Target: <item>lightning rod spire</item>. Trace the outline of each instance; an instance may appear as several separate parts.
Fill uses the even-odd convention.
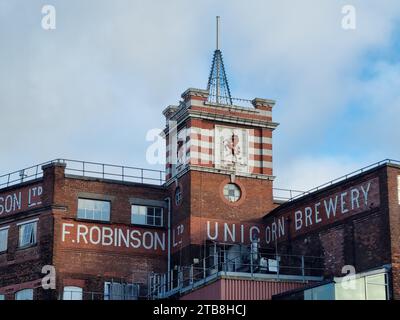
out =
[[[220,39],[220,16],[216,16],[216,49],[214,53],[211,69],[208,82],[207,89],[209,93],[209,102],[219,104],[232,105],[232,100],[228,82],[223,61],[222,54],[221,50],[219,49],[220,45],[219,43]]]

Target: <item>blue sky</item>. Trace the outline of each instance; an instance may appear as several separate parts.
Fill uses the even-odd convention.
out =
[[[276,186],[301,189],[307,189],[370,163],[387,158],[400,159],[400,150],[397,146],[400,136],[400,5],[397,0],[326,1],[210,0],[200,1],[168,0],[139,1],[133,0],[50,0],[46,1],[0,0],[0,137],[0,174],[59,157],[153,168],[161,167],[148,164],[145,156],[149,143],[145,138],[148,130],[164,127],[161,111],[168,105],[177,103],[181,93],[189,87],[205,88],[215,43],[215,15],[222,16],[221,46],[233,96],[251,99],[255,97],[275,99],[274,120],[281,124],[274,134],[274,171],[277,177]],[[41,28],[41,8],[45,3],[56,7],[56,30],[46,31]],[[343,5],[353,5],[356,10],[357,24],[355,30],[344,30],[341,26]]]

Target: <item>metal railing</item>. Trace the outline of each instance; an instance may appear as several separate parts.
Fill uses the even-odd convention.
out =
[[[0,175],[0,189],[44,177],[43,176],[42,166],[53,163],[62,163],[66,164],[65,172],[68,174],[86,177],[100,178],[125,182],[129,182],[144,183],[158,185],[163,185],[165,181],[165,171],[126,166],[84,161],[65,159],[56,159],[2,175]],[[386,159],[357,170],[338,178],[332,180],[319,186],[306,191],[280,188],[273,188],[274,198],[275,200],[287,202],[297,199],[311,193],[332,185],[339,182],[344,181],[356,175],[385,164],[393,164],[400,165],[400,161],[391,159]]]
[[[222,103],[218,103],[214,101],[210,101],[213,99],[211,98],[217,98],[217,97],[223,100],[225,100],[224,99],[228,101],[231,100],[233,106],[242,107],[254,108],[252,101],[253,100],[241,98],[229,97],[221,95],[210,94],[207,103],[213,105],[228,106],[228,107],[232,105],[230,105]]]
[[[252,245],[246,246],[236,246],[221,244],[213,244],[215,249],[213,253],[198,261],[198,263],[184,266],[178,266],[176,270],[171,270],[170,274],[150,274],[148,288],[149,299],[162,299],[187,292],[206,284],[222,276],[237,276],[245,278],[254,279],[254,278],[278,281],[288,281],[288,280],[305,282],[312,281],[320,281],[323,279],[324,267],[324,259],[320,257],[307,256],[272,253],[268,250],[259,248],[255,249]],[[236,248],[237,253],[233,252],[232,248]]]
[[[279,201],[287,201],[299,195],[304,194],[304,191],[290,189],[278,188],[273,188],[273,196],[274,200]]]
[[[54,163],[62,163],[66,165],[65,172],[68,174],[86,177],[88,177],[115,180],[125,182],[147,183],[148,184],[162,185],[165,181],[165,175],[164,171],[117,165],[93,162],[75,160],[65,159],[56,159],[16,171],[0,176],[0,189],[28,181],[37,179],[43,177],[42,166]]]
[[[29,167],[3,175],[0,175],[0,189],[3,188],[28,181],[40,178],[44,175],[43,174],[41,167],[48,164],[52,163],[54,161],[50,161]]]
[[[287,201],[292,201],[314,192],[318,191],[322,189],[330,186],[336,183],[345,181],[357,175],[367,171],[385,164],[391,164],[400,165],[400,161],[398,160],[390,159],[386,159],[381,161],[380,161],[367,166],[340,177],[318,186],[311,189],[298,194],[293,197],[292,197]]]
[[[104,291],[85,291],[79,287],[64,287],[62,292],[59,293],[58,300],[132,300],[147,299],[147,288],[145,288],[143,283],[116,282],[113,280],[104,282]],[[142,291],[145,291],[143,296]]]
[[[144,183],[162,185],[165,181],[165,172],[163,171],[117,165],[66,159],[56,159],[19,170],[0,176],[0,189],[36,179],[42,178],[43,176],[42,166],[54,163],[62,163],[66,164],[65,172],[68,174],[80,176],[107,179],[112,180]],[[274,199],[284,201],[290,200],[293,196],[305,192],[303,191],[278,188],[273,188],[274,192]]]
[[[147,299],[147,294],[146,296],[124,295],[125,294],[115,295],[111,296],[104,293],[105,292],[85,291],[81,292],[64,290],[62,294],[59,298],[59,300],[116,300],[120,301],[127,300],[132,300]]]

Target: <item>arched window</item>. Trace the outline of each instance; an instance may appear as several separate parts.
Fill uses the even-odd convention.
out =
[[[25,290],[21,290],[15,293],[15,300],[33,300],[33,289],[23,289]]]
[[[79,287],[71,286],[66,286],[65,288],[64,286],[63,296],[63,300],[82,300],[83,293],[83,289]]]
[[[177,206],[181,204],[182,200],[182,191],[180,187],[178,186],[175,191],[175,203]]]

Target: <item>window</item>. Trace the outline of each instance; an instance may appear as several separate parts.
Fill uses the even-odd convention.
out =
[[[19,291],[15,293],[15,300],[33,300],[33,289],[26,289]]]
[[[78,199],[78,218],[90,220],[103,221],[110,221],[110,208],[111,206],[109,201],[105,201],[86,199]]]
[[[305,290],[304,293],[304,300],[335,300],[335,284],[333,283],[328,283],[328,284],[320,286]]]
[[[5,300],[5,295],[1,294],[0,295],[0,301]]]
[[[28,247],[33,245],[36,244],[37,238],[37,222],[29,222],[31,223],[26,223],[19,225],[19,247]]]
[[[354,280],[349,282],[347,285],[340,282],[336,284],[336,300],[385,300],[388,298],[386,293],[388,288],[387,275],[384,273],[379,273],[379,274],[363,276]]]
[[[138,284],[129,284],[123,283],[123,284],[115,282],[105,282],[104,291],[104,300],[137,300],[139,296],[139,288],[140,288]]]
[[[175,204],[178,205],[181,203],[182,199],[182,195],[181,188],[178,186],[175,191]]]
[[[386,280],[386,274],[378,274],[376,275],[367,276],[366,279],[366,296],[367,300],[386,300],[387,298],[386,292],[387,290],[387,286],[388,284]]]
[[[132,213],[131,217],[131,221],[134,225],[135,224],[154,226],[162,226],[163,224],[163,209],[159,207],[153,207],[136,205],[132,205],[131,213]]]
[[[65,288],[64,286],[63,296],[63,300],[82,300],[83,293],[83,289],[79,287],[71,286],[66,286]]]
[[[239,187],[236,184],[230,183],[226,185],[225,186],[223,190],[224,197],[230,202],[236,202],[240,199],[241,195],[241,191]]]
[[[3,252],[7,251],[8,241],[8,227],[4,228],[0,228],[0,253]]]

